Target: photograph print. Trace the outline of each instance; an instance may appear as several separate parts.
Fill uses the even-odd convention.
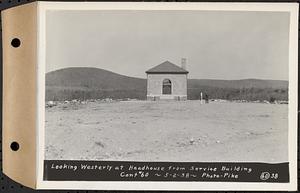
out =
[[[290,13],[282,11],[181,10],[48,10],[46,14],[46,43],[45,94],[45,160],[96,161],[94,162],[183,163],[219,162],[266,163],[272,164],[289,162],[289,108],[289,59]]]

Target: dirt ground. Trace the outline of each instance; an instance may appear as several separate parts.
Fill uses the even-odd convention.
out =
[[[46,109],[46,129],[45,133],[46,139],[46,159],[89,160],[144,161],[193,161],[197,162],[212,161],[236,161],[281,162],[288,161],[288,105],[282,104],[245,103],[225,102],[212,102],[208,104],[200,104],[200,101],[169,102],[125,101],[123,102],[90,102],[86,104],[62,104]]]

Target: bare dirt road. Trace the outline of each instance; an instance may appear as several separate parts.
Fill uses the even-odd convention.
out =
[[[86,104],[62,104],[46,109],[45,148],[45,159],[86,160],[150,161],[193,161],[197,162],[210,161],[216,162],[221,161],[236,161],[281,162],[288,161],[288,105],[278,104],[215,102],[200,105],[200,101],[166,102],[129,101],[127,102],[90,102]]]

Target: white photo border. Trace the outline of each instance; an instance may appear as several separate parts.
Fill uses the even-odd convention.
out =
[[[92,190],[186,190],[259,190],[263,191],[274,190],[287,190],[292,191],[297,189],[297,132],[298,82],[298,3],[201,3],[179,2],[108,2],[38,2],[38,9],[37,13],[38,17],[37,25],[38,33],[37,75],[38,79],[37,88],[37,120],[36,124],[37,132],[37,141],[36,145],[37,149],[37,189],[69,189]],[[288,140],[289,144],[289,163],[290,183],[267,183],[225,182],[165,182],[115,181],[43,181],[44,169],[45,125],[45,77],[46,55],[46,12],[49,10],[142,10],[206,10],[217,11],[261,11],[284,12],[290,12],[289,51],[289,102],[288,106],[289,122]]]

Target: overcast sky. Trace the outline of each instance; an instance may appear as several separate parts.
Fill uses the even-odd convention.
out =
[[[188,78],[211,79],[240,79],[251,78],[288,80],[288,60],[289,14],[285,12],[248,12],[218,11],[48,11],[46,25],[46,72],[68,67],[96,67],[111,71],[128,76],[146,78],[145,71],[167,60],[180,66],[181,57],[187,58],[187,69],[190,73]]]

